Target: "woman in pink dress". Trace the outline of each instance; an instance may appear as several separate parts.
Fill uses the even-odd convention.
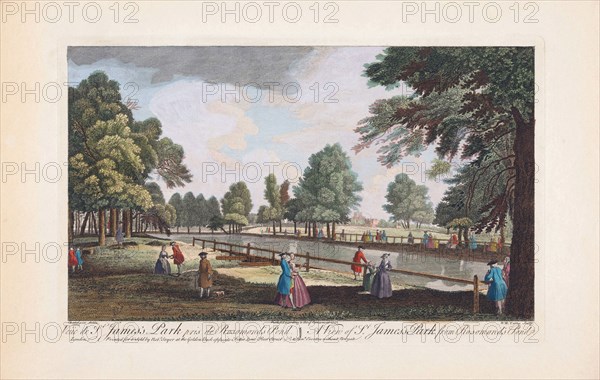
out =
[[[300,308],[311,303],[310,295],[306,286],[303,280],[295,263],[295,255],[290,253],[290,266],[292,273],[292,281],[293,285],[291,291],[293,297],[294,303],[297,308]]]

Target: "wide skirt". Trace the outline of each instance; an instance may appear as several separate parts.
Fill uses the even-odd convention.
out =
[[[375,275],[373,282],[371,286],[371,294],[379,298],[387,298],[392,296],[392,290],[391,281],[389,275],[386,271],[378,271]]]

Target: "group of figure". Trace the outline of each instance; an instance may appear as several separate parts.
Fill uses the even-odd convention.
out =
[[[299,310],[306,305],[311,304],[311,298],[307,288],[300,274],[295,262],[295,255],[292,253],[281,253],[279,254],[282,272],[279,278],[277,286],[277,293],[274,303],[285,308],[291,307],[294,310]]]
[[[72,246],[69,250],[68,263],[69,268],[71,269],[71,273],[75,273],[76,267],[78,271],[82,271],[83,270],[83,266],[84,260],[83,260],[81,248],[79,247],[75,250]]]
[[[488,284],[487,298],[496,303],[497,313],[502,315],[504,311],[504,305],[509,286],[510,264],[510,259],[507,255],[504,260],[502,269],[500,268],[496,260],[491,261],[487,264],[490,268],[486,274],[484,280],[484,282]]]
[[[435,240],[433,233],[432,233],[428,231],[424,231],[422,241],[423,247],[431,249],[440,247],[439,246],[439,242],[436,238]]]
[[[392,296],[392,291],[391,280],[388,272],[392,267],[389,259],[390,253],[384,253],[381,257],[381,261],[377,267],[376,267],[369,261],[365,257],[362,246],[359,246],[354,256],[351,268],[353,272],[355,281],[362,273],[362,262],[366,263],[365,272],[363,279],[363,289],[370,292],[370,294],[379,298],[388,298]]]
[[[387,235],[385,231],[386,230],[376,230],[376,232],[374,236],[370,230],[362,233],[361,240],[363,243],[374,242],[387,242]]]
[[[163,275],[171,275],[171,267],[169,259],[173,259],[173,263],[177,268],[177,276],[181,275],[182,268],[185,261],[185,257],[179,245],[175,242],[171,242],[170,245],[172,249],[172,255],[168,255],[166,245],[162,246],[157,260],[155,264],[154,274]],[[200,290],[200,298],[204,298],[205,293],[208,298],[213,284],[213,269],[207,257],[209,255],[205,252],[199,252],[200,261],[198,270],[196,274],[195,284],[195,288]]]
[[[181,275],[181,271],[185,258],[178,244],[174,242],[171,242],[170,245],[172,249],[172,255],[169,255],[166,250],[166,245],[162,245],[161,251],[155,265],[154,274],[167,275],[171,275],[171,268],[170,263],[168,259],[172,258],[174,263],[177,268],[177,276]]]

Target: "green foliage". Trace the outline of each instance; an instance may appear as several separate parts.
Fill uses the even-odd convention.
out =
[[[382,208],[391,215],[393,220],[397,222],[404,222],[408,228],[410,224],[410,220],[415,220],[416,213],[421,211],[427,215],[427,213],[433,213],[431,202],[429,200],[427,187],[423,185],[418,185],[405,173],[397,174],[394,180],[388,186],[386,198],[387,202]]]
[[[309,164],[294,191],[296,197],[303,206],[303,210],[296,214],[296,219],[305,221],[328,222],[343,222],[349,220],[349,214],[359,203],[361,199],[358,194],[363,188],[356,175],[351,169],[351,164],[349,158],[339,144],[328,145],[322,150],[310,156]]]
[[[231,224],[247,225],[248,223],[247,217],[253,207],[249,190],[244,182],[240,181],[231,185],[228,191],[221,200],[221,204],[223,213],[223,219]]]
[[[182,221],[182,216],[184,212],[183,209],[183,203],[181,195],[178,193],[174,193],[169,200],[168,204],[172,206],[175,210],[177,216],[173,224],[172,225],[176,227],[180,227],[183,226]]]
[[[477,220],[478,229],[500,227],[512,207],[514,188],[513,145],[516,127],[529,128],[533,127],[534,81],[533,48],[527,47],[390,47],[373,63],[366,65],[365,73],[372,83],[390,87],[396,86],[402,81],[414,89],[416,93],[411,97],[394,97],[374,103],[370,109],[372,115],[360,121],[356,131],[361,135],[360,142],[354,148],[357,152],[375,143],[383,142],[378,150],[382,164],[392,166],[407,155],[420,153],[427,145],[435,144],[437,155],[451,159],[459,153],[481,172],[490,172],[493,183],[500,176],[501,191],[487,200]],[[434,164],[431,175],[443,172],[444,166]],[[482,163],[497,160],[501,165],[489,166]],[[468,196],[473,197],[474,189],[471,185]],[[521,152],[530,156],[533,152]]]

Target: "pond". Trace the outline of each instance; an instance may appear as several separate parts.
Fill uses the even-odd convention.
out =
[[[349,265],[332,263],[321,261],[315,259],[320,257],[347,261],[351,261],[357,248],[313,241],[298,241],[293,239],[275,238],[264,236],[230,235],[216,234],[214,235],[201,235],[201,239],[245,245],[250,242],[251,246],[284,252],[301,253],[310,252],[311,258],[311,266],[351,273]],[[457,258],[445,258],[434,255],[390,252],[390,261],[394,269],[401,269],[469,280],[473,280],[473,276],[477,274],[481,281],[485,275],[488,268],[485,263]],[[393,282],[397,283],[446,291],[456,291],[473,290],[471,285],[436,279],[431,279],[424,277],[390,273]],[[376,265],[380,262],[382,253],[386,250],[368,249],[364,249],[365,257]],[[172,234],[169,238],[191,244],[193,236]],[[167,238],[167,235],[155,234],[156,237]],[[265,253],[265,257],[269,256]]]

